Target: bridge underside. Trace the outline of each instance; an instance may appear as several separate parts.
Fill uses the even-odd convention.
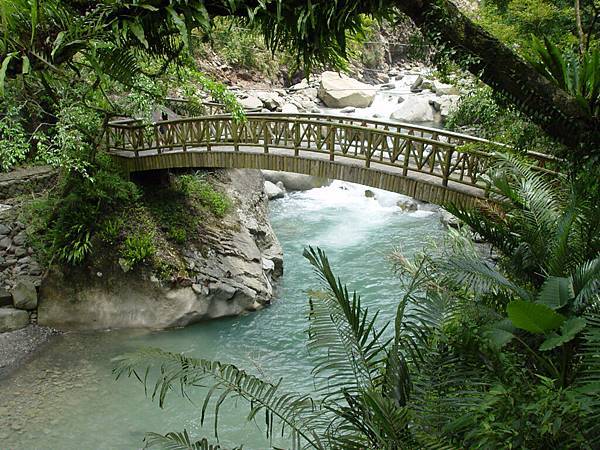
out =
[[[236,149],[224,146],[208,150],[197,148],[164,152],[159,154],[155,151],[141,151],[136,158],[131,152],[113,152],[112,156],[127,173],[182,168],[218,168],[261,169],[290,172],[346,181],[382,189],[406,195],[422,201],[438,204],[454,203],[469,206],[484,198],[484,190],[451,181],[445,187],[439,178],[423,173],[411,172],[405,177],[400,169],[383,164],[373,163],[367,169],[363,161],[353,158],[336,156],[334,161],[330,161],[325,154],[313,153],[295,157],[292,150],[280,149],[271,149],[266,154],[262,147]]]

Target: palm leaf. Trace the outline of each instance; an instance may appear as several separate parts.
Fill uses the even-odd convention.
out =
[[[265,414],[266,430],[268,438],[272,436],[274,423],[278,422],[290,432],[290,437],[293,443],[302,442],[315,448],[323,448],[318,434],[328,423],[319,406],[308,395],[281,393],[279,383],[275,384],[265,382],[229,364],[191,358],[157,349],[148,349],[114,359],[117,364],[114,370],[117,379],[124,375],[128,377],[134,377],[143,384],[147,395],[158,402],[160,407],[164,406],[169,392],[178,391],[184,398],[189,398],[189,389],[194,389],[209,383],[213,386],[205,396],[201,411],[201,424],[204,424],[209,403],[214,398],[214,432],[218,438],[218,421],[220,408],[228,398],[243,398],[251,405],[247,420],[252,420],[261,412]]]

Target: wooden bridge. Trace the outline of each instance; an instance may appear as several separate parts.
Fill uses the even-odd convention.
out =
[[[479,138],[416,125],[329,115],[268,113],[249,113],[244,122],[236,122],[230,115],[224,114],[164,121],[147,125],[135,120],[116,121],[109,123],[106,134],[106,144],[109,151],[120,165],[129,173],[143,171],[180,168],[202,168],[209,167],[265,169],[298,173],[358,183],[407,195],[420,200],[440,204],[451,202],[469,205],[487,196],[487,186],[483,176],[491,163],[490,142]],[[530,157],[541,170],[555,158],[531,152]]]

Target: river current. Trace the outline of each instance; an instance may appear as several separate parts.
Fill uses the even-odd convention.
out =
[[[301,251],[308,245],[319,246],[326,250],[335,271],[349,286],[362,294],[364,304],[372,310],[381,309],[383,322],[392,318],[401,292],[401,284],[393,274],[387,257],[394,248],[400,247],[410,255],[429,241],[439,239],[445,234],[437,213],[429,211],[403,212],[395,205],[399,195],[374,189],[376,199],[364,197],[365,187],[336,181],[331,186],[291,194],[270,204],[272,225],[284,249],[284,275],[279,288],[278,299],[269,307],[259,312],[239,317],[203,323],[181,329],[162,331],[117,331],[98,333],[70,333],[59,336],[41,353],[5,380],[0,380],[0,449],[127,450],[143,447],[142,438],[147,431],[162,432],[187,430],[194,437],[213,437],[212,421],[200,427],[201,392],[192,397],[193,403],[173,394],[163,410],[145,396],[142,386],[132,379],[115,380],[111,371],[114,357],[144,347],[157,347],[191,356],[230,362],[270,380],[283,379],[284,389],[307,393],[313,389],[310,356],[306,348],[307,306],[307,290],[319,285]],[[220,421],[220,438],[223,446],[244,445],[245,449],[267,449],[269,443],[255,424],[246,424],[247,405],[239,401],[224,404]]]

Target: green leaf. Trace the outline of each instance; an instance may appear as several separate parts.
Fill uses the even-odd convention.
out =
[[[578,333],[582,331],[586,326],[586,320],[583,318],[574,317],[564,322],[561,327],[561,334],[552,333],[551,336],[542,343],[539,349],[541,351],[548,351],[560,346],[574,339]]]
[[[509,303],[507,310],[508,316],[515,327],[534,333],[541,334],[554,330],[561,326],[566,319],[564,316],[554,311],[546,305],[529,302],[521,300],[516,300]]]
[[[575,297],[573,286],[571,279],[563,277],[548,277],[544,283],[538,297],[538,302],[554,310],[559,309],[568,304],[569,301]]]
[[[146,49],[150,46],[149,45],[147,39],[145,38],[145,34],[142,26],[137,22],[131,22],[130,24],[130,28],[133,33],[135,36]]]
[[[55,53],[59,50],[65,38],[65,33],[66,32],[63,31],[59,32],[53,44],[53,48],[51,54],[51,58],[54,58]]]
[[[30,73],[30,68],[31,68],[29,59],[26,55],[22,57],[22,74],[24,75]]]
[[[493,346],[499,349],[510,342],[514,338],[514,334],[515,328],[512,322],[508,319],[504,319],[493,324],[484,332],[484,336],[488,339]]]
[[[4,87],[6,74],[8,67],[9,64],[12,59],[16,54],[17,53],[9,53],[2,62],[2,64],[0,67],[0,96],[4,96]]]
[[[172,18],[174,23],[178,29],[186,47],[189,48],[190,46],[189,35],[189,31],[187,27],[185,22],[174,9],[172,6],[167,6],[166,9]]]

